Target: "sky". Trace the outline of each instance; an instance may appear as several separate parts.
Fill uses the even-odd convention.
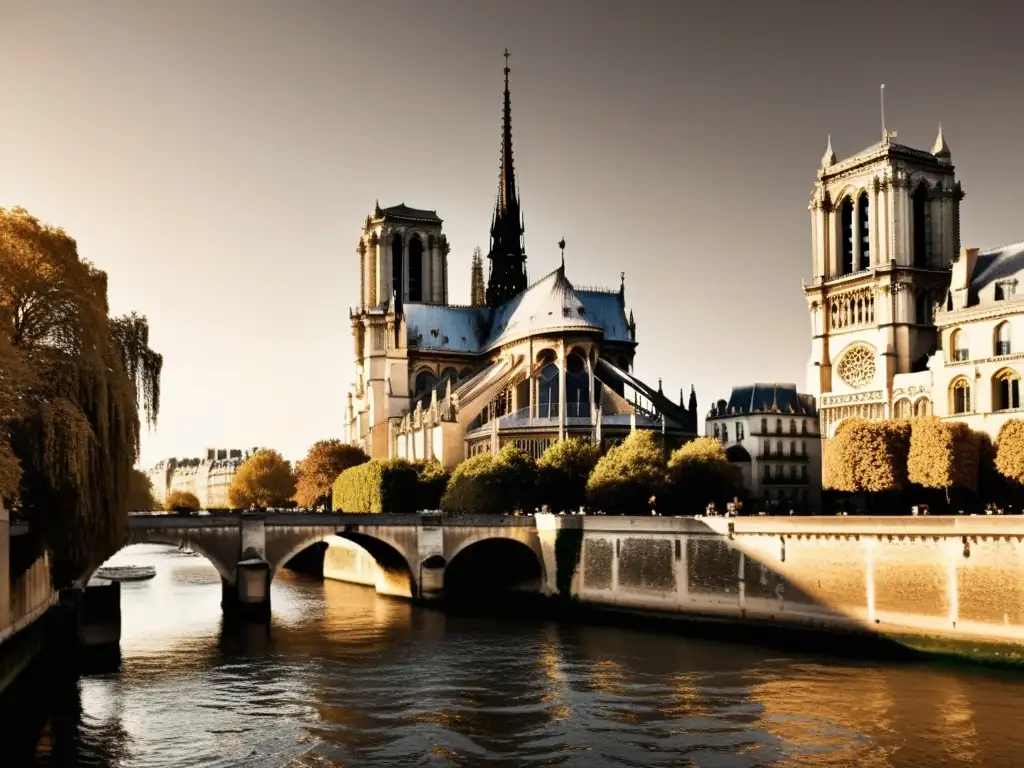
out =
[[[529,275],[537,279],[558,265],[561,236],[570,280],[615,288],[626,272],[626,299],[638,325],[637,376],[670,392],[695,385],[702,415],[734,386],[756,381],[804,382],[811,330],[800,282],[811,278],[809,196],[828,135],[840,159],[880,140],[879,84],[886,83],[886,122],[901,143],[930,150],[940,120],[964,189],[962,245],[992,247],[1024,239],[1019,195],[1024,171],[1024,68],[1019,53],[1024,4],[1007,2],[658,2],[552,2],[164,0],[0,0],[0,208],[18,205],[75,236],[82,256],[108,272],[111,312],[139,311],[150,319],[152,346],[165,356],[158,427],[144,435],[140,463],[201,454],[206,447],[269,446],[296,460],[318,439],[341,437],[343,406],[355,366],[348,311],[359,299],[356,242],[375,201],[437,210],[449,240],[450,300],[468,304],[471,251],[486,247],[498,176],[505,47],[510,53],[514,155],[525,217]]]

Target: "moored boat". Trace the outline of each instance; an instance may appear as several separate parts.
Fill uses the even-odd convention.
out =
[[[116,581],[138,581],[150,579],[156,575],[156,569],[152,566],[113,566],[109,567],[101,567],[96,572],[94,577]]]

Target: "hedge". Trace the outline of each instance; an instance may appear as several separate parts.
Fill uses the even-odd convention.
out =
[[[384,512],[398,514],[415,512],[419,501],[418,494],[419,488],[417,468],[409,462],[401,459],[375,459],[343,471],[334,482],[332,489],[332,510],[350,513],[364,513],[379,514]]]

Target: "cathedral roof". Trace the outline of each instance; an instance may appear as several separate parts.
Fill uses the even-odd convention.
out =
[[[411,221],[441,223],[442,220],[438,217],[436,211],[412,208],[402,203],[401,204],[382,209],[382,218],[401,219]]]
[[[970,278],[970,288],[968,298],[968,306],[974,306],[996,302],[995,291],[996,284],[1005,281],[1016,281],[1020,286],[1019,290],[1006,297],[1006,301],[1024,301],[1024,242],[1014,244],[983,252],[979,254]]]
[[[621,296],[616,293],[593,290],[577,291],[565,275],[564,268],[558,268],[497,308],[440,306],[409,302],[404,304],[408,340],[411,347],[430,350],[461,352],[480,354],[497,347],[533,335],[564,331],[602,332],[606,341],[632,342]]]
[[[813,396],[798,393],[795,384],[787,383],[757,383],[750,385],[734,387],[724,413],[714,413],[711,418],[733,415],[766,414],[812,416],[817,417],[817,411]]]
[[[574,331],[603,330],[600,323],[588,316],[587,309],[564,273],[564,268],[560,267],[495,309],[491,332],[485,346],[489,349],[536,334],[554,331],[570,330]]]

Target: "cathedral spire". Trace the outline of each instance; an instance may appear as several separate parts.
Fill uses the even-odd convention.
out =
[[[525,256],[522,239],[524,229],[513,162],[508,58],[511,54],[505,49],[503,121],[501,162],[497,195],[491,230],[491,247],[488,255],[490,270],[486,299],[489,306],[497,306],[504,303],[526,288]]]

